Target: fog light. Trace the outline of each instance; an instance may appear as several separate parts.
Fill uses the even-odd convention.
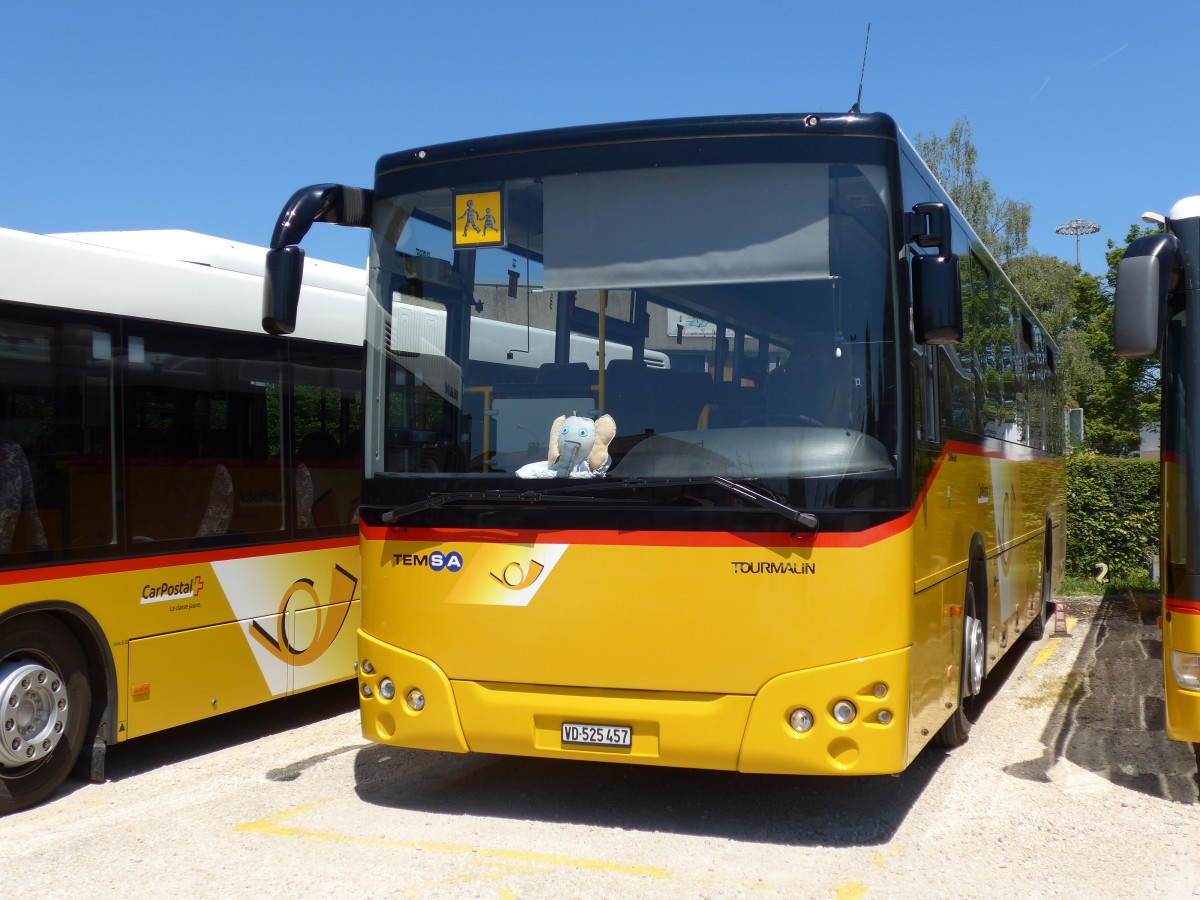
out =
[[[418,689],[414,688],[408,692],[406,699],[408,706],[414,711],[422,711],[425,705],[425,698],[422,692]]]
[[[855,719],[857,712],[856,708],[852,702],[848,700],[840,700],[834,704],[832,711],[834,717],[836,721],[843,725],[848,724]]]
[[[803,708],[797,708],[790,713],[789,718],[789,723],[794,730],[799,733],[804,733],[811,729],[814,721],[811,712]]]
[[[1200,655],[1172,650],[1171,655],[1172,671],[1176,682],[1181,689],[1192,691],[1200,691]]]
[[[364,659],[362,663],[361,669],[363,673],[368,674],[373,674],[375,670],[372,664],[368,660]]]
[[[893,717],[891,712],[887,710],[881,710],[878,714],[877,719],[880,724],[886,725],[890,723]]]
[[[887,684],[881,682],[875,684],[873,690],[874,696],[879,699],[882,699],[887,696],[888,690]]]
[[[392,700],[395,696],[396,691],[394,683],[390,678],[384,677],[379,684],[379,692],[381,697],[387,700]]]
[[[370,685],[363,684],[361,690],[362,696],[365,698],[369,698],[373,696],[373,691]]]

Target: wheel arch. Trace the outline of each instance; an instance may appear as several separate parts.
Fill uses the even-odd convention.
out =
[[[22,605],[0,614],[0,628],[24,616],[36,613],[49,613],[69,629],[81,648],[87,663],[89,682],[96,688],[103,687],[102,698],[96,689],[93,693],[86,734],[89,740],[99,736],[108,745],[116,743],[117,735],[116,697],[117,693],[115,663],[109,644],[100,625],[91,614],[76,604],[64,601],[46,600]]]
[[[1054,528],[1052,510],[1047,510],[1045,518],[1045,533],[1043,551],[1043,583],[1052,588],[1053,582],[1054,548]]]
[[[990,617],[990,602],[991,594],[989,589],[986,546],[983,534],[977,531],[972,534],[969,544],[966,573],[968,581],[973,579],[976,583],[977,615],[983,620],[984,634],[988,635],[988,624]]]

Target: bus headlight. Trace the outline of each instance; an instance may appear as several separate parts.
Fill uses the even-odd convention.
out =
[[[857,712],[855,705],[850,700],[839,700],[833,705],[832,712],[835,720],[841,724],[846,725],[850,723],[855,719]]]
[[[415,688],[408,692],[406,696],[406,701],[410,709],[417,712],[423,710],[425,703],[425,698],[423,692]]]
[[[1171,651],[1171,666],[1175,681],[1180,688],[1191,691],[1200,691],[1200,654],[1187,653],[1178,651]]]
[[[389,677],[385,677],[380,680],[378,691],[381,697],[386,700],[392,700],[395,696],[396,691],[394,682]]]

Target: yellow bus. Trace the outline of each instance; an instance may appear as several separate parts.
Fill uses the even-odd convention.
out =
[[[1200,418],[1200,383],[1196,381],[1200,354],[1200,329],[1188,326],[1189,305],[1197,299],[1200,281],[1200,195],[1180,199],[1165,217],[1147,213],[1147,219],[1161,223],[1162,232],[1135,239],[1119,262],[1115,301],[1115,350],[1122,357],[1143,357],[1161,353],[1162,418],[1161,423],[1161,508],[1160,553],[1162,580],[1162,611],[1163,661],[1167,735],[1174,740],[1200,743],[1200,535],[1196,511],[1200,509],[1200,456],[1187,450]]]
[[[75,766],[80,775],[102,781],[105,748],[116,742],[352,677],[360,591],[357,547],[365,270],[311,262],[305,280],[305,322],[287,342],[263,335],[257,310],[263,282],[263,249],[187,232],[116,232],[45,236],[0,229],[0,814],[22,809],[51,795]]]
[[[379,159],[372,189],[320,184],[297,192],[282,211],[268,253],[263,326],[282,335],[293,326],[302,261],[299,242],[314,220],[370,228],[362,526],[363,610],[358,657],[363,735],[399,747],[776,773],[864,774],[902,771],[931,739],[952,747],[966,740],[986,676],[1022,634],[1040,637],[1063,564],[1065,475],[1055,345],[888,115],[801,114],[661,121],[582,127],[416,148]],[[548,330],[536,368],[524,363]]]

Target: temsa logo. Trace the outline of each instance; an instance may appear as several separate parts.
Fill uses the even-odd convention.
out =
[[[303,578],[296,580],[283,595],[272,635],[260,620],[253,620],[249,632],[265,649],[282,662],[297,666],[307,665],[320,658],[331,646],[345,622],[358,582],[358,578],[335,564],[333,572],[328,604],[322,603],[311,579]],[[289,627],[289,606],[293,611],[308,609],[315,610],[316,626],[312,640],[304,647],[296,647],[295,636]],[[303,605],[304,597],[312,602]]]
[[[426,567],[436,572],[446,571],[456,573],[462,570],[464,563],[463,555],[457,551],[442,551],[438,550],[427,553],[399,554],[393,554],[393,566]]]

